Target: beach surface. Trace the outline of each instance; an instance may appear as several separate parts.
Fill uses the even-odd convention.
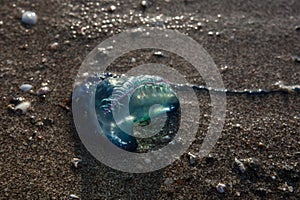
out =
[[[203,46],[213,59],[221,74],[226,89],[273,89],[276,82],[281,81],[287,85],[300,85],[300,79],[300,20],[300,1],[278,0],[258,1],[217,0],[205,1],[190,0],[134,1],[129,0],[81,1],[52,0],[44,1],[18,1],[1,0],[0,5],[0,79],[1,83],[0,120],[0,199],[113,199],[300,199],[300,94],[293,92],[281,94],[251,95],[227,95],[226,119],[221,137],[208,156],[202,159],[197,158],[192,164],[188,152],[197,155],[209,125],[210,117],[209,95],[198,92],[200,119],[191,119],[192,123],[199,124],[197,137],[187,152],[172,164],[160,170],[144,174],[132,174],[114,170],[99,162],[89,153],[81,142],[74,125],[70,103],[73,85],[78,70],[88,53],[100,43],[113,35],[129,29],[144,26],[168,28],[186,34]],[[110,67],[124,73],[128,68],[151,62],[164,64],[173,67],[185,75],[190,82],[199,85],[205,84],[201,78],[186,61],[171,53],[165,52],[163,56],[158,56],[151,50],[130,52],[121,57]],[[22,11],[34,11],[38,16],[36,25],[29,27],[21,23]],[[25,115],[13,110],[18,103],[27,101],[31,103]],[[24,92],[19,88],[23,83],[32,85],[32,91]],[[81,160],[75,168],[73,158]]]

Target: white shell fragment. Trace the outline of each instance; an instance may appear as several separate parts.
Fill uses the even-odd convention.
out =
[[[22,114],[25,114],[30,106],[31,106],[31,103],[27,101],[23,102],[17,105],[14,110],[16,111],[21,110]]]
[[[78,168],[78,164],[83,161],[79,158],[76,157],[72,159],[72,162],[75,168]]]
[[[196,163],[196,156],[189,152],[188,154],[189,156],[189,161],[190,165],[195,165]]]
[[[160,57],[164,56],[162,55],[164,54],[160,51],[156,51],[155,53],[154,51],[154,55]]]
[[[222,183],[218,183],[218,186],[217,184],[216,188],[219,193],[225,193],[225,191],[226,185]]]
[[[79,197],[77,195],[73,194],[72,194],[69,196],[73,199],[79,199]]]
[[[23,92],[27,92],[32,89],[33,86],[29,84],[23,84],[19,87]]]
[[[37,16],[35,12],[29,11],[27,11],[23,13],[21,21],[22,21],[22,23],[29,25],[35,25],[37,22]]]

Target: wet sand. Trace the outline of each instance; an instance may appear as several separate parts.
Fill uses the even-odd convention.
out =
[[[132,174],[116,171],[100,163],[91,156],[81,143],[74,126],[69,102],[74,79],[83,60],[92,49],[102,41],[114,34],[127,29],[145,25],[141,19],[163,15],[162,22],[151,24],[177,30],[188,35],[202,45],[212,57],[220,71],[226,88],[235,89],[272,88],[274,83],[281,81],[288,85],[300,84],[300,64],[292,59],[293,55],[300,55],[300,33],[295,27],[300,25],[300,1],[294,1],[222,1],[197,1],[190,0],[160,1],[147,1],[148,5],[144,7],[137,1],[106,1],[93,3],[58,1],[9,1],[5,0],[0,2],[0,72],[1,87],[0,152],[0,199],[70,199],[72,194],[82,199],[237,199],[300,199],[300,170],[299,166],[300,146],[300,93],[274,94],[257,96],[233,95],[227,97],[227,108],[225,124],[222,134],[210,155],[191,166],[186,153],[171,165],[161,170],[146,174]],[[140,64],[150,62],[164,63],[180,70],[194,83],[203,84],[202,78],[195,75],[189,64],[172,54],[163,58],[154,56],[152,51],[129,53],[114,63],[114,67],[124,71],[124,66],[136,67]],[[207,95],[198,93],[199,103],[202,111],[200,119],[194,119],[199,126],[196,140],[188,150],[193,153],[198,152],[209,123],[210,115],[209,99]],[[22,97],[31,102],[31,107],[25,115],[20,115],[7,108],[15,97]],[[37,12],[38,23],[28,30],[20,22],[23,9]],[[46,84],[52,90],[44,97],[35,96],[35,92]],[[33,85],[34,94],[22,92],[18,87],[26,82]],[[235,158],[243,162],[246,170],[243,174],[235,162]],[[225,193],[218,192],[216,188],[219,182],[226,185]],[[73,157],[80,157],[82,161],[76,169],[72,162]],[[115,5],[117,10],[109,11],[110,5]],[[132,57],[136,58],[136,63],[131,63]]]

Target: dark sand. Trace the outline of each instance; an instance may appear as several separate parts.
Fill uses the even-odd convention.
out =
[[[282,81],[289,85],[300,84],[300,66],[291,57],[300,53],[300,32],[294,28],[300,25],[300,1],[280,0],[254,1],[199,1],[195,0],[155,1],[144,10],[138,1],[100,1],[99,5],[83,3],[84,1],[69,2],[57,0],[41,1],[17,1],[1,0],[0,5],[0,68],[1,91],[0,146],[0,199],[70,199],[72,193],[83,199],[236,199],[300,199],[300,97],[298,93],[257,96],[227,96],[227,115],[222,136],[208,158],[197,160],[196,166],[190,166],[186,154],[173,164],[161,170],[146,174],[130,174],[117,171],[105,166],[93,158],[83,147],[74,128],[71,111],[66,110],[72,90],[72,85],[78,69],[85,57],[96,45],[116,32],[142,25],[138,19],[136,23],[128,19],[99,31],[91,24],[96,21],[101,23],[106,15],[109,20],[125,14],[129,15],[130,9],[136,14],[142,13],[142,17],[162,14],[166,17],[184,16],[184,20],[179,20],[179,24],[188,24],[190,15],[203,24],[201,29],[174,27],[181,32],[187,33],[207,50],[219,68],[226,88],[232,89],[257,88],[271,88],[275,82]],[[151,61],[171,63],[191,78],[191,82],[201,84],[202,82],[187,65],[171,55],[167,58],[157,58],[147,51],[144,55],[134,52],[119,60],[115,65],[120,67],[129,65],[133,66]],[[199,93],[202,119],[194,119],[196,124],[199,120],[198,138],[190,148],[190,152],[198,152],[210,119],[204,115],[209,114],[208,97]],[[18,115],[7,108],[12,97],[23,97],[32,103],[30,110],[24,115]],[[24,83],[31,83],[35,92],[46,81],[52,90],[45,99],[20,91],[19,86]],[[37,25],[30,29],[26,29],[19,23],[23,10],[37,11],[38,19]],[[253,163],[245,161],[246,173],[240,173],[235,166],[234,161],[235,157],[241,160],[252,157]],[[218,183],[226,183],[226,191],[221,195],[215,188]],[[76,169],[71,161],[77,155],[83,160]],[[100,10],[116,4],[116,10],[112,13]],[[209,36],[208,31],[221,32],[220,36]],[[82,27],[90,26],[84,33],[80,34]],[[129,62],[133,56],[137,59],[136,63]],[[49,46],[55,42],[59,43],[57,47]],[[97,14],[96,19],[92,18],[93,14]]]

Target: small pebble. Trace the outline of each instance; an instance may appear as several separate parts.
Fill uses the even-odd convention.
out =
[[[291,193],[295,191],[294,190],[293,186],[289,186],[286,181],[282,186],[278,187],[278,189],[283,191],[287,191]]]
[[[55,43],[50,44],[50,49],[53,50],[57,50],[59,45],[59,43],[57,42],[53,42]]]
[[[46,126],[50,126],[54,124],[54,120],[50,118],[43,118],[43,124]]]
[[[107,52],[106,48],[100,47],[102,48],[98,48],[98,51],[102,54],[107,55],[108,54],[108,50]]]
[[[43,86],[47,86],[49,81],[47,81],[40,84]]]
[[[132,63],[135,63],[136,61],[135,57],[134,59],[133,57],[131,60]]]
[[[235,159],[235,164],[236,164],[238,168],[241,173],[245,173],[246,169],[244,165],[241,161],[236,158]]]
[[[37,95],[40,96],[45,95],[50,92],[50,88],[46,86],[45,87],[41,87],[37,92]]]
[[[36,117],[32,115],[31,117],[30,115],[30,123],[35,124],[36,122]]]
[[[264,143],[260,142],[258,144],[259,149],[260,148],[266,148],[266,145]]]
[[[43,125],[45,124],[41,121],[38,121],[36,124],[36,126],[41,127],[45,126]]]
[[[46,63],[47,62],[47,58],[42,58],[42,63]]]
[[[29,46],[27,45],[29,44],[24,44],[20,46],[19,45],[19,49],[23,50],[27,50]]]
[[[14,104],[15,106],[19,104],[25,100],[25,98],[21,97],[13,97],[15,98],[11,98],[9,102],[11,103],[9,104]]]
[[[169,185],[173,183],[174,183],[174,182],[173,178],[166,178],[164,182],[165,185]]]
[[[8,59],[7,61],[6,59],[6,63],[9,65],[13,64],[13,61]]]
[[[300,157],[300,151],[296,152],[295,151],[294,155]]]
[[[146,157],[145,162],[146,164],[150,164],[151,162],[151,160],[147,158]]]
[[[297,63],[300,63],[300,56],[295,55],[293,56],[292,57],[293,61]]]
[[[261,167],[261,161],[258,159],[250,157],[251,158],[241,159],[241,162],[246,166],[247,170],[250,169],[256,172],[258,172],[258,171]]]
[[[78,168],[78,164],[83,161],[79,158],[76,157],[72,159],[72,162],[75,168]]]
[[[242,125],[240,124],[232,124],[232,127],[235,128],[242,128]]]
[[[216,161],[216,159],[214,155],[213,154],[209,154],[205,159],[206,164],[211,165]]]
[[[167,136],[163,136],[161,139],[161,142],[165,143],[171,141],[171,137],[169,135],[165,135]]]
[[[32,85],[28,84],[23,84],[19,87],[23,92],[27,92],[32,89]]]
[[[228,68],[228,66],[226,65],[222,67],[221,68],[222,71],[226,71]]]
[[[225,193],[225,191],[226,185],[222,183],[218,183],[218,186],[217,184],[216,188],[219,193]]]
[[[296,25],[298,26],[295,26],[295,30],[298,31],[300,31],[300,25]]]
[[[294,189],[293,186],[288,186],[288,191],[292,193],[293,191],[294,193]]]
[[[108,10],[111,12],[114,12],[116,10],[116,6],[112,5],[111,5]]]
[[[7,107],[8,110],[13,111],[15,110],[15,108],[13,104],[9,104]]]
[[[21,18],[22,23],[29,25],[35,25],[37,22],[37,16],[35,12],[29,11],[25,11],[22,16],[22,20]]]
[[[214,32],[210,31],[208,33],[209,36],[213,36],[214,34]]]
[[[143,7],[147,7],[148,5],[147,1],[143,0],[142,2],[141,0],[141,6]]]
[[[14,110],[17,111],[19,110],[23,113],[21,114],[25,114],[30,106],[31,106],[31,103],[27,101],[26,101],[24,102],[23,102],[17,105]]]

